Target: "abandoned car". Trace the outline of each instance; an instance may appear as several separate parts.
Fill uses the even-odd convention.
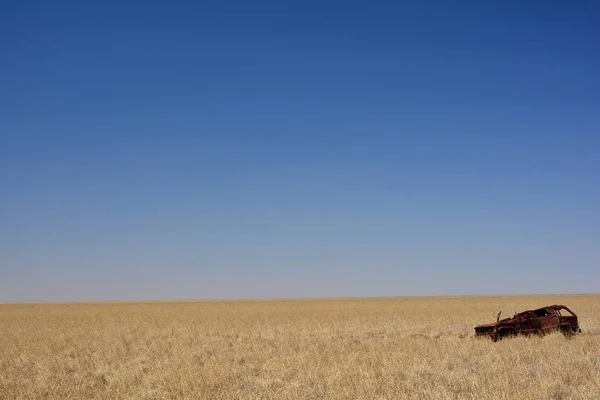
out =
[[[487,336],[496,341],[505,337],[517,335],[542,334],[559,331],[566,335],[580,333],[577,315],[567,307],[563,305],[551,305],[542,308],[515,313],[511,318],[500,319],[501,312],[498,312],[496,323],[482,324],[474,327],[476,336]]]

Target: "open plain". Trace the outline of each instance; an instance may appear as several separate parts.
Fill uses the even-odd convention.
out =
[[[600,399],[600,295],[545,295],[525,296],[387,298],[107,303],[0,304],[0,399]],[[570,339],[557,334],[540,337],[506,339],[497,343],[473,337],[473,325],[494,321],[498,309],[507,317],[514,312],[556,303],[569,305],[579,316],[582,333]]]

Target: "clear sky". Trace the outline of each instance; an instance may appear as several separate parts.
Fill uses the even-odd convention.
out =
[[[57,0],[2,2],[0,10],[0,301],[407,295],[571,292],[598,292],[600,280],[600,1],[423,1],[359,2],[347,1],[139,2],[117,1],[86,2]]]

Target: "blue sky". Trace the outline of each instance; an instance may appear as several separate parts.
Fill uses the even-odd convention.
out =
[[[600,178],[600,50],[599,3],[594,1],[414,2],[170,2],[13,2],[0,5],[0,263],[0,301],[412,295],[451,294],[596,292],[600,281]]]

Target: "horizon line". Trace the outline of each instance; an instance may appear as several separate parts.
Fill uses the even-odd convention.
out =
[[[0,302],[0,306],[11,305],[44,305],[85,304],[97,304],[118,303],[122,304],[133,303],[181,303],[204,302],[249,302],[272,301],[304,301],[311,300],[315,301],[324,300],[358,300],[426,298],[489,297],[532,297],[555,296],[589,296],[600,295],[600,292],[596,293],[584,293],[572,292],[570,293],[520,293],[504,294],[500,293],[488,294],[454,294],[420,295],[372,296],[329,296],[307,297],[261,297],[217,298],[184,298],[162,299],[124,299],[102,300],[81,300],[17,301]]]

